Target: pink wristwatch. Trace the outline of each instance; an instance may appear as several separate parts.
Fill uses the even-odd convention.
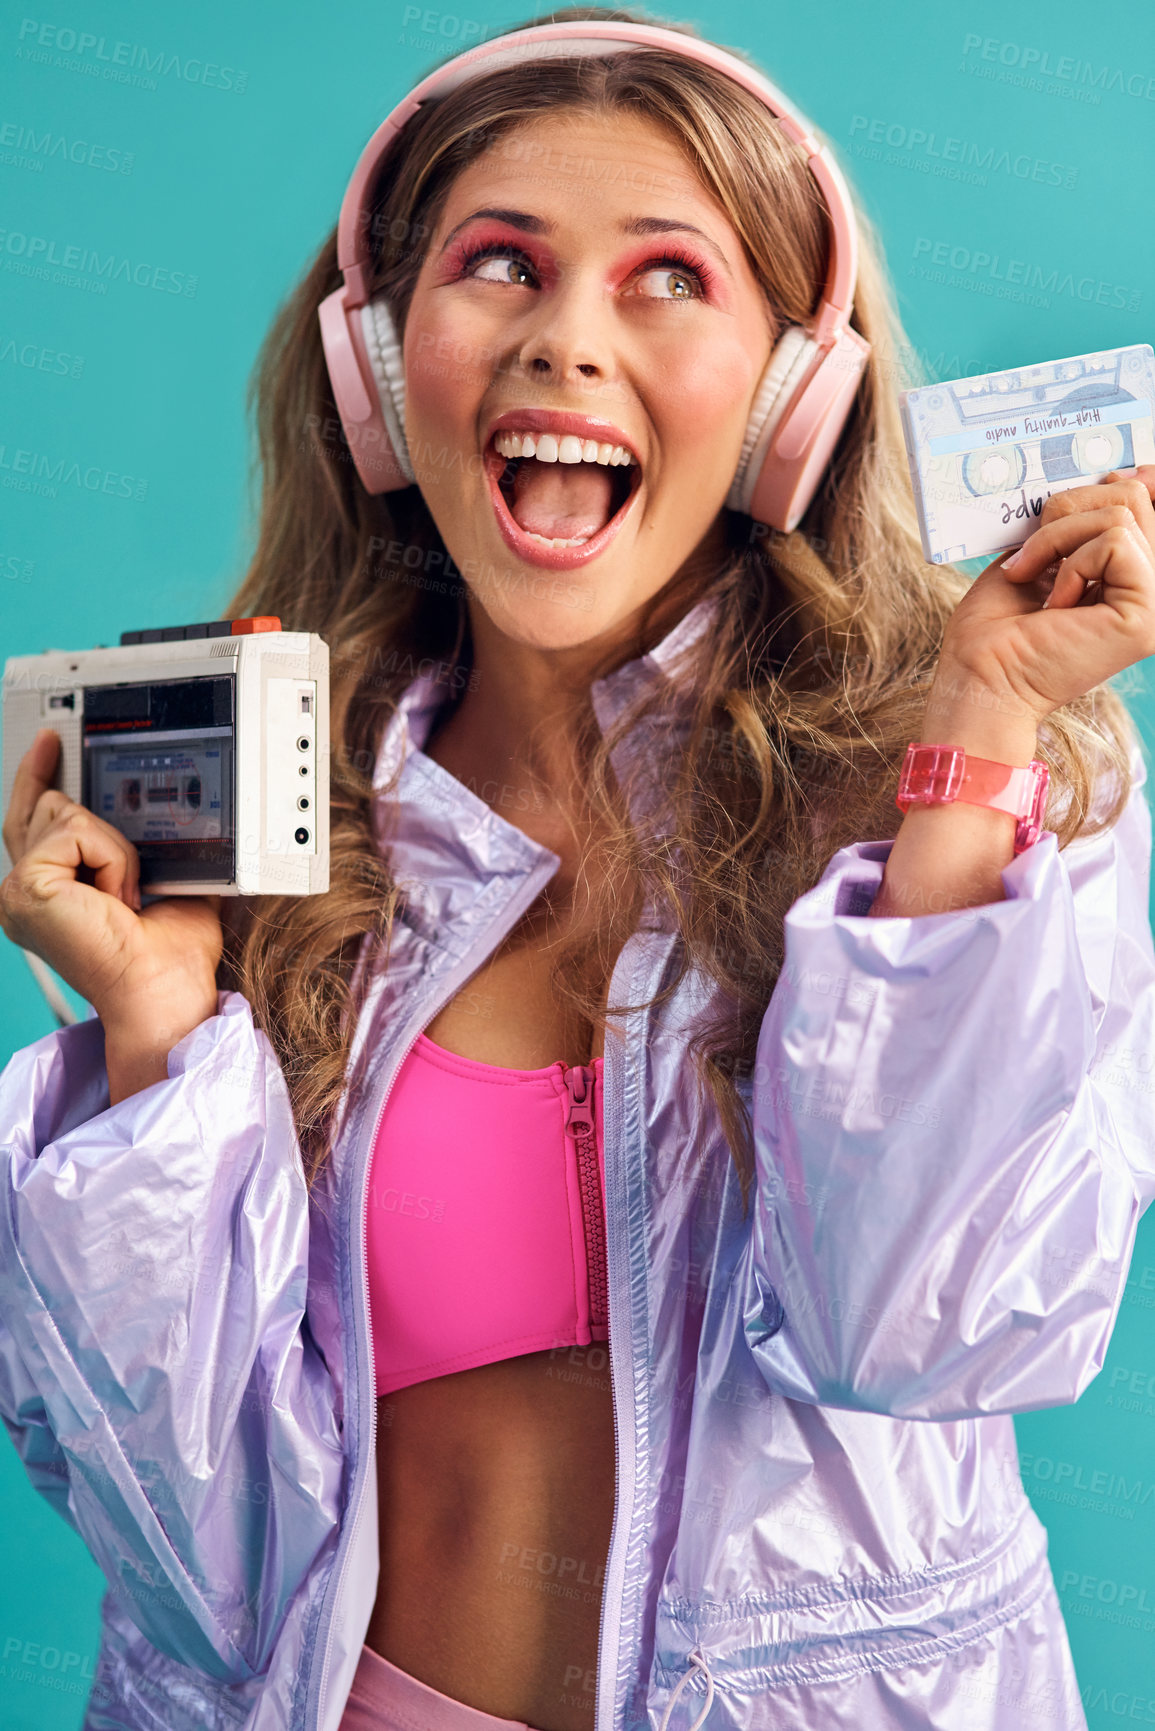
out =
[[[1033,845],[1041,833],[1049,776],[1048,766],[1035,759],[1026,768],[1014,767],[968,755],[962,748],[915,743],[909,744],[901,772],[896,804],[905,812],[911,804],[938,804],[959,801],[1004,811],[1018,819],[1013,847],[1016,855]]]

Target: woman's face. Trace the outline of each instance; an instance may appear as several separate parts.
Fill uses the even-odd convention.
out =
[[[732,224],[667,134],[645,120],[567,112],[506,134],[454,181],[415,286],[404,337],[407,435],[417,479],[438,529],[474,597],[500,632],[525,645],[562,650],[611,635],[670,580],[715,524],[733,477],[751,402],[773,344],[771,315]]]

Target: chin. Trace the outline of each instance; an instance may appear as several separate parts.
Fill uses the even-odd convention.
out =
[[[625,615],[619,598],[602,591],[602,585],[589,576],[531,568],[507,572],[498,590],[481,584],[469,584],[470,592],[495,628],[512,641],[540,650],[569,650],[592,642],[619,625]]]

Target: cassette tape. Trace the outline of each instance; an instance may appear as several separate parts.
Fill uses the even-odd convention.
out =
[[[1047,498],[1054,493],[1103,479],[1110,471],[1155,461],[1155,354],[1147,343],[921,387],[901,394],[901,413],[925,556],[930,563],[954,562],[994,554],[1020,545],[1034,529]]]
[[[229,621],[124,633],[119,646],[72,652],[51,650],[6,661],[3,684],[3,805],[7,809],[17,765],[39,728],[49,726],[62,738],[56,786],[121,831],[139,850],[142,890],[150,894],[310,894],[326,891],[329,883],[329,661],[327,645],[316,634],[282,631],[276,618]]]

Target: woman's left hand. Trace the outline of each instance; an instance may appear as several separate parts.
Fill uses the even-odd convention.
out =
[[[952,697],[992,704],[1032,725],[1155,650],[1155,464],[1112,474],[1105,481],[1052,495],[1045,503],[1038,526],[1020,549],[986,567],[957,608],[945,633],[931,710],[953,707]]]

